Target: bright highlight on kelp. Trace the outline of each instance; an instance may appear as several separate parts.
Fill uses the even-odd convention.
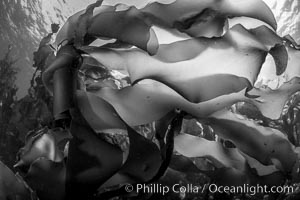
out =
[[[205,173],[211,180],[223,185],[237,185],[245,182],[253,184],[281,185],[288,179],[293,181],[299,178],[296,172],[299,168],[299,161],[297,152],[282,130],[261,126],[258,122],[233,112],[228,108],[238,102],[246,102],[256,106],[263,116],[271,120],[280,119],[283,108],[287,100],[300,89],[299,76],[300,72],[299,49],[291,37],[281,37],[276,34],[276,21],[270,9],[260,0],[243,1],[235,0],[209,0],[205,1],[183,0],[175,0],[170,3],[158,2],[151,3],[142,8],[120,4],[113,6],[104,6],[100,0],[70,17],[58,32],[53,46],[57,51],[57,56],[43,71],[43,80],[46,87],[54,96],[54,117],[58,128],[53,131],[48,131],[28,141],[21,154],[17,167],[27,167],[24,178],[37,193],[41,199],[95,199],[127,194],[124,189],[125,184],[147,183],[164,178],[165,172],[170,170],[185,173],[184,168],[193,169],[193,173]],[[254,87],[262,68],[273,63],[277,75],[288,74],[288,81],[275,90]],[[210,141],[201,134],[191,135],[182,128],[184,119],[195,118],[198,123],[211,128],[213,134],[217,136],[215,141]],[[249,30],[240,23],[228,28],[228,20],[240,16],[259,20],[264,24]],[[158,27],[175,35],[184,36],[183,40],[168,44],[159,44],[159,39],[153,27]],[[128,146],[125,150],[104,138],[109,133],[115,137],[119,134],[126,137]],[[151,137],[137,131],[137,127],[144,127],[150,124],[154,126]],[[66,152],[57,147],[62,140],[70,141]],[[207,167],[200,168],[194,161],[195,158],[203,158]],[[70,132],[73,136],[56,134],[62,128]],[[44,177],[48,170],[55,172],[49,181]],[[59,190],[44,189],[52,185],[61,186]],[[37,176],[42,178],[45,188],[39,186]],[[274,62],[265,62],[268,54],[273,58]],[[231,146],[227,147],[224,141],[230,142]],[[97,41],[102,44],[96,47]]]

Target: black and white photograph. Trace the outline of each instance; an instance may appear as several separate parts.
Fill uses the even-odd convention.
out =
[[[0,200],[300,200],[300,0],[0,0]]]

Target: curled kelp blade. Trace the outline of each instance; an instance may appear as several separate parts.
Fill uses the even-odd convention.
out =
[[[58,33],[54,47],[65,41],[73,41],[71,40],[81,41],[88,37],[90,42],[98,37],[102,37],[113,38],[136,46],[154,55],[158,47],[158,42],[155,33],[151,28],[152,25],[158,25],[167,29],[176,29],[186,33],[193,37],[206,36],[210,37],[222,35],[223,31],[224,25],[228,17],[244,16],[254,18],[265,22],[276,30],[276,22],[272,13],[268,7],[261,0],[257,0],[249,2],[240,2],[233,0],[224,0],[217,2],[212,0],[207,1],[178,0],[168,4],[164,4],[157,2],[152,3],[141,9],[131,6],[120,5],[112,6],[100,6],[103,1],[98,1],[90,6],[85,10],[79,12],[70,17]],[[132,37],[133,33],[136,37]]]
[[[200,46],[200,48],[193,48],[194,59],[190,59],[190,55],[183,54],[187,56],[184,60],[173,63],[165,62],[160,58],[172,55],[165,52],[157,57],[152,57],[145,53],[138,50],[118,51],[100,48],[90,48],[85,51],[105,66],[109,67],[116,70],[123,70],[127,71],[132,82],[137,82],[142,79],[151,78],[164,83],[175,90],[190,101],[196,103],[209,100],[218,96],[240,91],[245,88],[250,87],[255,81],[258,75],[267,53],[267,48],[249,32],[241,26],[237,25],[220,38],[209,39],[205,38],[196,38],[194,45]],[[181,45],[187,45],[182,42],[174,47],[179,49]],[[205,87],[210,84],[210,87]]]
[[[84,45],[85,41],[85,37],[87,32],[87,29],[91,22],[91,20],[93,17],[94,9],[97,7],[101,6],[103,0],[98,0],[94,3],[89,5],[86,9],[84,13],[80,15],[76,24],[75,32],[74,43],[77,47],[78,46]]]
[[[223,138],[231,141],[242,152],[254,158],[258,161],[265,165],[275,164],[276,168],[288,173],[292,170],[297,156],[292,145],[288,140],[284,134],[278,130],[258,125],[257,123],[251,120],[246,119],[242,116],[238,115],[226,110],[222,110],[224,111],[219,111],[213,114],[209,120],[209,124],[213,127],[215,131],[219,136]]]
[[[261,62],[251,50],[256,47],[258,51],[264,49],[271,54],[275,63],[274,67],[278,76],[282,74],[287,68],[288,55],[282,38],[266,26],[262,26],[246,31],[241,25],[237,25],[230,29],[224,37],[208,39],[202,38],[192,39],[161,45],[160,46],[156,55],[152,57],[137,50],[120,51],[101,48],[88,48],[83,50],[89,53],[101,63],[110,68],[125,71],[130,74],[132,82],[145,78],[150,77],[165,83],[192,101],[203,101],[213,97],[210,97],[210,91],[205,91],[203,97],[195,97],[197,93],[193,95],[187,94],[187,89],[192,85],[198,84],[198,88],[203,86],[203,82],[209,85],[208,81],[212,79],[215,86],[214,91],[220,88],[218,85],[232,85],[228,89],[222,88],[222,94],[220,90],[220,95],[232,91],[236,91],[247,86],[248,82],[240,77],[248,79],[252,84],[258,74],[254,72],[256,68],[259,72],[264,61],[264,53],[260,52]],[[245,66],[245,70],[252,74],[252,76],[241,74],[237,66],[240,61]],[[209,66],[214,66],[213,74],[206,74]],[[219,49],[220,55],[216,52],[210,56],[211,49]],[[233,68],[229,69],[227,64],[219,63],[222,60],[229,64]],[[241,84],[234,84],[234,79],[238,79]],[[170,76],[180,78],[174,82]],[[232,47],[235,51],[232,54],[228,52]],[[249,48],[250,53],[245,52],[243,48]],[[238,77],[227,78],[227,75],[233,75]],[[253,57],[253,61],[248,60],[248,56]],[[148,65],[141,63],[147,60]],[[195,74],[191,73],[197,71],[198,69],[199,73]],[[254,42],[258,45],[249,45]],[[246,38],[238,37],[239,34]],[[240,53],[242,48],[245,53]],[[182,76],[186,79],[180,80]],[[194,66],[187,67],[187,64]],[[224,44],[227,40],[229,44]],[[226,74],[223,70],[228,70]],[[232,40],[231,37],[237,38]],[[188,81],[186,77],[190,77]],[[247,39],[249,44],[246,43]]]
[[[171,111],[178,108],[194,116],[201,117],[207,116],[218,110],[231,105],[239,101],[247,99],[245,96],[245,90],[240,92],[221,96],[206,102],[195,104],[188,101],[169,87],[159,82],[153,81],[149,83],[141,84],[137,84],[133,86],[129,86],[119,90],[108,88],[103,88],[95,93],[77,91],[77,99],[80,111],[94,130],[98,131],[102,129],[109,128],[124,127],[117,116],[120,116],[128,125],[133,126],[146,124],[160,119]]]
[[[200,102],[205,101],[209,104],[209,99],[226,94],[240,91],[244,88],[251,86],[255,80],[261,68],[261,64],[264,60],[263,56],[259,57],[263,60],[258,62],[257,57],[253,55],[253,59],[255,63],[242,59],[241,63],[246,64],[248,68],[243,70],[249,72],[246,80],[237,68],[240,68],[238,54],[231,56],[228,55],[234,64],[230,65],[234,68],[229,69],[220,62],[224,60],[214,59],[207,60],[205,56],[206,52],[210,52],[210,48],[206,45],[213,41],[203,39],[192,42],[192,40],[183,41],[163,46],[156,56],[151,57],[139,51],[132,50],[119,52],[107,49],[86,49],[96,59],[113,69],[126,70],[129,72],[130,76],[133,81],[142,79],[145,77],[150,77],[158,80],[166,84],[190,101]],[[240,38],[234,41],[240,41],[240,48],[247,46],[252,49],[254,44],[248,46],[248,42],[242,41],[243,35],[250,41],[255,41],[264,49],[270,53],[275,61],[277,73],[280,74],[286,69],[286,64],[287,58],[285,52],[286,51],[281,38],[275,35],[273,31],[264,26],[259,27],[248,32],[241,26],[235,26],[232,30],[228,31],[227,36],[231,35]],[[225,55],[228,49],[222,49],[222,45],[215,47]],[[212,71],[206,63],[210,63],[211,65],[218,64],[219,70],[217,66]],[[201,64],[207,67],[207,71],[217,74],[211,75],[205,75],[205,69]],[[190,61],[195,67],[190,69],[185,66]],[[187,54],[186,49],[191,46],[191,54]],[[153,64],[148,66],[144,63],[145,59],[149,63]],[[251,95],[248,92],[248,97],[256,97],[259,95]],[[235,72],[235,75],[229,74],[231,69]],[[226,41],[226,34],[223,38],[218,39]],[[171,55],[180,55],[173,59]],[[195,71],[199,70],[199,73],[191,73]],[[245,57],[250,56],[246,52]],[[107,101],[113,102],[111,98]],[[130,60],[130,56],[135,59]],[[236,69],[232,66],[236,64]],[[138,64],[140,59],[141,65]],[[179,80],[182,76],[182,81]]]
[[[163,27],[170,27],[178,29],[183,32],[186,32],[193,37],[198,36],[220,36],[223,30],[219,27],[223,27],[227,17],[234,17],[243,16],[255,18],[265,22],[276,29],[276,21],[271,11],[263,1],[257,0],[249,2],[243,1],[243,2],[231,0],[213,1],[204,1],[182,0],[178,0],[168,4],[164,4],[156,2],[149,4],[144,8],[142,10],[151,20]]]
[[[278,88],[274,90],[268,87],[264,88],[253,88],[250,92],[249,90],[248,94],[253,95],[258,97],[259,98],[252,99],[248,99],[250,103],[254,104],[261,112],[264,116],[273,119],[279,119],[286,103],[289,98],[298,91],[300,90],[300,78],[298,77],[294,77],[293,79],[285,83]]]
[[[173,169],[186,173],[202,173],[208,176],[218,184],[238,185],[246,182],[251,185],[252,184],[263,183],[269,185],[277,185],[282,183],[283,179],[283,174],[273,165],[265,165],[236,148],[227,148],[219,142],[213,141],[209,141],[201,137],[191,135],[183,133],[175,137],[175,148],[176,152],[181,154],[174,157],[175,161],[169,166]],[[205,165],[206,159],[214,167],[205,169],[200,167]],[[195,158],[205,158],[205,160],[199,160],[197,164]]]
[[[299,62],[300,58],[300,52],[298,46],[295,42],[292,37],[287,37],[280,38],[281,41],[276,42],[276,45],[271,48],[269,52],[272,56],[272,60],[268,55],[267,57],[259,77],[258,80],[265,82],[268,81],[272,82],[267,85],[275,89],[282,85],[282,83],[290,81],[296,77],[300,77],[300,66]],[[265,35],[265,36],[261,38],[266,41],[270,41],[271,37],[275,39],[276,35],[273,36],[269,34]],[[276,65],[276,71],[274,71],[274,65]],[[262,30],[267,28],[259,28]],[[277,82],[277,86],[273,85]],[[268,31],[264,33],[271,32]]]
[[[0,161],[0,199],[6,200],[7,199],[15,199],[34,200],[33,196],[31,195],[32,191],[27,185],[21,177],[16,175],[5,165]]]
[[[162,44],[160,45],[157,53],[154,57],[162,61],[171,63],[181,61],[192,59],[198,56],[202,52],[210,47],[204,42],[207,40],[200,40],[195,39],[183,40],[167,44]],[[248,30],[252,37],[254,36],[260,43],[264,45],[267,50],[271,53],[271,49],[277,46],[284,46],[284,39],[276,34],[273,30],[264,25]],[[272,55],[275,59],[282,60],[282,72],[286,68],[287,56],[287,52],[283,52],[284,55],[278,56],[280,55]],[[229,29],[229,30],[233,29],[237,29],[241,26],[246,29],[242,24],[237,24]],[[217,38],[211,38],[206,41],[215,41]]]
[[[85,10],[79,12],[72,16],[68,20],[59,32],[56,38],[55,47],[64,41],[71,41],[75,39],[82,45],[91,43],[94,39],[101,38],[115,39],[136,46],[154,55],[158,47],[158,42],[155,33],[143,17],[141,12],[136,7],[128,7],[128,9],[117,11],[119,5],[114,6],[109,6],[91,7]],[[92,7],[95,11],[90,12]],[[84,41],[87,37],[88,41]]]
[[[256,28],[250,30],[251,33],[262,43],[267,47],[269,54],[273,57],[276,67],[276,75],[280,75],[285,72],[288,62],[288,53],[285,46],[284,40],[279,36],[272,30],[266,26],[264,25],[263,25]]]
[[[65,43],[72,41],[75,37],[75,33],[78,27],[77,24],[80,22],[78,22],[81,16],[85,14],[86,10],[87,9],[82,9],[84,10],[79,11],[67,19],[67,20],[58,32],[56,36],[56,37],[55,41],[53,45],[56,49],[57,48]],[[95,13],[113,11],[115,10],[115,8],[111,6],[102,6],[100,7],[95,7],[93,11],[93,13]]]
[[[263,176],[271,174],[279,170],[273,165],[264,165],[259,162],[255,159],[241,152],[236,148],[228,148],[224,147],[224,145],[219,142],[213,141],[209,141],[203,138],[186,134],[181,134],[175,137],[175,150],[184,156],[191,158],[196,157],[200,157],[205,158],[211,161],[212,165],[217,168],[234,168],[241,171],[246,173],[248,167],[246,167],[245,162],[251,168],[255,169],[258,176]]]
[[[235,168],[239,170],[243,170],[245,161],[245,158],[240,154],[238,149],[234,148],[228,148],[224,147],[221,143],[214,141],[209,141],[203,138],[186,134],[181,134],[175,137],[174,149],[179,153],[187,157],[204,157],[210,159],[215,167],[220,168],[224,167]]]
[[[89,27],[87,31],[88,34],[97,37],[103,37],[114,38],[121,41],[126,43],[131,44],[139,48],[148,52],[152,55],[155,54],[158,48],[158,40],[155,33],[151,27],[151,24],[148,24],[143,18],[143,14],[137,8],[133,7],[129,7],[128,9],[116,12],[110,12],[100,13],[91,20],[93,20]]]

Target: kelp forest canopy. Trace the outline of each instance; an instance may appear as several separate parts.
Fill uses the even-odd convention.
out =
[[[19,140],[25,144],[17,154],[17,161],[14,166],[15,174],[1,162],[0,169],[0,199],[14,198],[43,200],[132,198],[145,199],[162,199],[161,194],[135,193],[136,184],[160,183],[164,185],[189,184],[199,185],[210,184],[232,186],[244,185],[290,186],[296,189],[294,193],[255,194],[257,199],[299,199],[299,130],[300,51],[299,46],[290,35],[280,36],[276,33],[277,24],[273,14],[268,6],[261,0],[242,1],[234,0],[214,0],[198,1],[192,0],[156,1],[141,8],[126,4],[105,5],[99,0],[69,18],[63,25],[53,24],[51,33],[42,39],[34,57],[35,71],[27,99],[13,104],[12,118],[21,136]],[[252,199],[248,194],[213,194],[206,190],[199,195],[185,192],[167,194],[169,199]],[[283,78],[274,89],[257,81],[263,68],[272,68],[272,75]],[[161,37],[163,31],[177,38],[175,42],[165,43]],[[26,112],[32,117],[27,119],[21,112],[22,105],[35,105]],[[131,192],[127,190],[128,183],[134,188]],[[25,125],[24,120],[31,122],[30,126]]]

